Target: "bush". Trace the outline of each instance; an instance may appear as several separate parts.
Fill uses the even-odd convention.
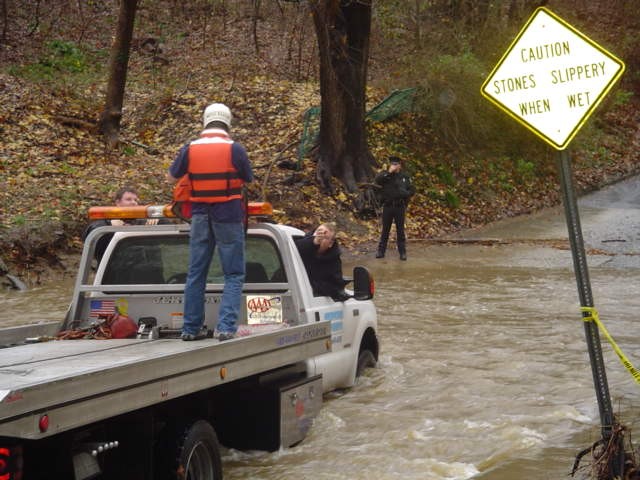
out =
[[[12,67],[9,72],[13,75],[23,77],[31,81],[48,80],[54,80],[59,74],[75,74],[87,72],[88,67],[87,56],[75,43],[61,40],[54,40],[47,43],[45,53],[37,62],[23,66]]]

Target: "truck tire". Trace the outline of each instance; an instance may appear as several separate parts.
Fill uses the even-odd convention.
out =
[[[356,378],[360,377],[368,367],[369,368],[375,367],[376,363],[375,356],[369,349],[363,349],[359,351],[357,367],[356,372]]]
[[[222,471],[219,444],[214,430],[210,424],[204,420],[198,420],[185,429],[182,439],[178,446],[177,459],[178,463],[176,480],[222,480]]]

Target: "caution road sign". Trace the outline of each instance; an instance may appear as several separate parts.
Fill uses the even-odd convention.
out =
[[[540,7],[535,11],[481,87],[481,94],[558,150],[564,150],[623,72],[625,67],[623,62],[544,7]]]

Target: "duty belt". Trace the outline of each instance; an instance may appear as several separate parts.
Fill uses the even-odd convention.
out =
[[[397,207],[401,207],[405,206],[405,200],[403,199],[396,199],[392,200],[388,200],[384,202],[384,205],[387,206]]]

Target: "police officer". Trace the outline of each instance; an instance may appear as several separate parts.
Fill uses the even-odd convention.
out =
[[[404,227],[405,215],[407,205],[410,198],[415,192],[409,176],[401,171],[402,163],[400,158],[393,156],[389,158],[389,166],[387,170],[378,174],[375,179],[375,183],[381,186],[381,195],[383,203],[382,220],[382,230],[377,252],[375,258],[384,258],[390,231],[392,223],[395,221],[397,245],[401,261],[407,259],[406,250],[406,239]]]

